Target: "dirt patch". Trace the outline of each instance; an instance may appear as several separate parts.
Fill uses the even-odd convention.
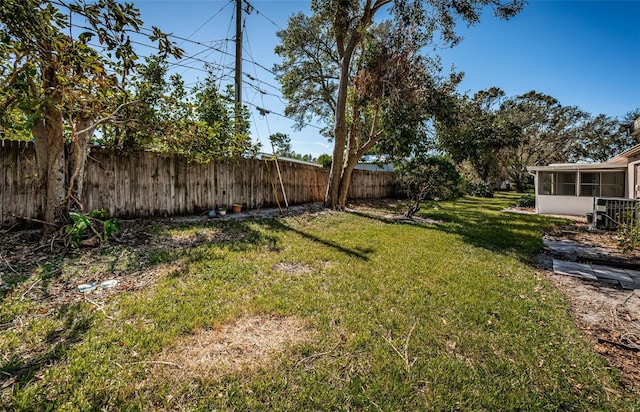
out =
[[[276,271],[296,275],[300,275],[307,274],[312,272],[312,268],[308,265],[300,262],[279,262],[272,268]]]
[[[542,269],[544,274],[567,298],[577,325],[581,329],[596,351],[606,357],[609,363],[619,369],[628,386],[640,394],[640,290],[622,290],[603,283],[554,274],[552,268],[552,256],[545,250],[538,258],[538,266]],[[619,248],[616,234],[612,232],[589,232],[587,223],[576,223],[571,225],[554,229],[544,235],[559,240],[568,239],[603,250],[617,261],[625,261],[636,264],[639,260],[638,252],[624,252]]]
[[[230,324],[223,325],[213,330],[203,330],[180,340],[166,349],[151,363],[152,367],[149,379],[176,379],[180,381],[205,378],[212,379],[246,370],[255,370],[267,365],[280,354],[284,352],[289,345],[309,340],[312,334],[301,319],[294,317],[253,316],[241,318]]]

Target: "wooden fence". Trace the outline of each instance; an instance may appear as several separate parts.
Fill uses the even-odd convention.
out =
[[[116,217],[144,217],[194,214],[217,207],[229,207],[234,203],[241,203],[244,209],[254,209],[276,205],[272,184],[276,187],[278,199],[283,203],[275,162],[253,159],[240,159],[230,163],[214,162],[204,164],[190,163],[180,157],[167,157],[151,152],[123,153],[96,147],[92,147],[85,172],[82,202],[86,211],[103,208]],[[0,226],[7,227],[20,221],[19,217],[35,219],[41,217],[41,206],[43,191],[38,187],[37,169],[33,144],[24,142],[0,141]],[[278,161],[287,198],[290,205],[323,201],[328,180],[328,170],[296,162]],[[355,199],[383,198],[394,196],[394,173],[355,170],[348,198]]]

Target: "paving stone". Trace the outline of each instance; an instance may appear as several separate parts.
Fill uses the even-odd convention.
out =
[[[639,289],[640,289],[640,281],[636,280],[634,281],[629,282],[627,281],[620,281],[620,286],[624,289],[632,290]]]
[[[633,282],[633,279],[630,277],[625,269],[611,267],[607,266],[597,265],[592,264],[591,267],[593,270],[594,275],[600,278],[616,280],[618,281]]]
[[[639,281],[640,283],[640,271],[633,270],[627,269],[626,271],[629,276],[630,277],[635,281]]]
[[[597,281],[599,277],[596,277],[590,265],[580,263],[564,261],[556,259],[553,259],[553,267],[554,273],[576,277],[591,280]]]
[[[556,240],[545,237],[543,239],[543,243],[545,247],[555,253],[575,259],[578,253],[582,248],[580,244],[576,242],[569,240]]]

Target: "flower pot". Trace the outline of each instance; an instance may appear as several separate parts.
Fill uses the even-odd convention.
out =
[[[238,204],[236,203],[232,205],[232,212],[235,213],[240,213],[241,211],[241,204]]]

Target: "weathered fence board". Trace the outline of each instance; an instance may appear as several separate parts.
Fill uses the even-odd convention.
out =
[[[84,192],[81,200],[86,211],[103,208],[116,217],[143,217],[193,214],[217,207],[229,207],[234,203],[241,203],[244,209],[252,209],[275,206],[278,202],[284,206],[284,199],[279,180],[275,162],[271,160],[241,159],[232,162],[190,163],[179,157],[167,157],[150,152],[122,153],[93,146],[90,152],[84,176]],[[41,217],[42,192],[38,190],[37,168],[33,144],[24,142],[0,141],[0,226],[7,227],[20,221],[16,216],[32,219]],[[323,201],[328,180],[328,170],[300,163],[279,160],[278,164],[289,205]],[[362,171],[356,170],[353,174],[349,195],[350,199],[384,198],[394,196],[394,173]]]
[[[7,226],[15,224],[17,220],[14,216],[22,216],[34,218],[41,216],[41,194],[38,188],[38,171],[33,147],[23,142],[0,141],[0,193],[0,226]]]

